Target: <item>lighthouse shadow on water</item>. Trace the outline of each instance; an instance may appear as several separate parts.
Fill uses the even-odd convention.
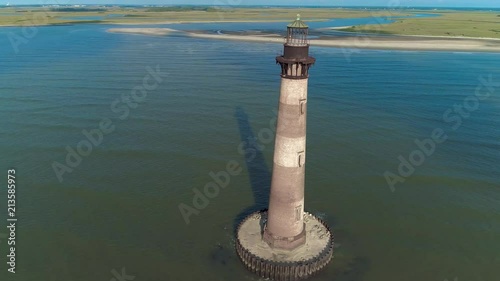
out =
[[[241,140],[243,144],[242,148],[245,153],[245,162],[248,172],[252,191],[254,199],[254,204],[246,208],[237,215],[233,223],[233,231],[235,231],[239,223],[246,217],[252,213],[260,210],[267,209],[269,203],[269,199],[271,180],[271,172],[267,165],[261,149],[257,143],[257,139],[251,128],[249,121],[248,116],[242,107],[238,106],[235,110],[235,116],[238,124]]]
[[[266,163],[262,151],[257,142],[251,127],[248,116],[241,106],[236,107],[234,116],[238,126],[241,140],[243,144],[241,149],[246,152],[244,156],[245,158],[245,166],[248,171],[252,191],[254,199],[254,204],[245,208],[237,215],[233,221],[233,237],[236,232],[237,227],[247,216],[256,211],[267,209],[269,202],[269,197],[271,181],[271,172]],[[219,267],[229,277],[234,275],[234,265],[239,265],[238,259],[235,252],[231,247],[227,247],[221,244],[217,244],[212,250],[210,254],[211,265]]]

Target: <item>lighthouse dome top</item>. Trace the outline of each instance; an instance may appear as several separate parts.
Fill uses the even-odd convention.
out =
[[[288,25],[287,28],[286,45],[291,46],[301,47],[308,46],[308,27],[300,18],[300,14],[298,14],[296,20]]]
[[[288,25],[289,28],[304,28],[304,29],[308,28],[308,25],[300,19],[300,14],[297,14],[297,19]]]

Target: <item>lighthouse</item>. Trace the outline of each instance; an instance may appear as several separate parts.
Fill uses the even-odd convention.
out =
[[[264,239],[272,248],[291,249],[304,245],[306,236],[303,219],[306,152],[306,127],[308,80],[310,67],[315,63],[315,59],[309,56],[308,27],[298,16],[297,20],[288,25],[283,55],[276,58],[276,62],[281,66],[281,84],[277,125],[275,143],[273,170],[268,217],[264,233]]]
[[[280,71],[281,81],[273,162],[273,170],[268,209],[253,213],[243,220],[237,228],[236,251],[246,268],[264,278],[268,278],[279,281],[284,280],[303,280],[325,267],[331,260],[333,253],[333,235],[326,222],[310,213],[304,211],[307,107],[309,70],[316,60],[309,55],[308,27],[297,14],[297,19],[287,26],[287,33],[284,45],[283,55],[276,57],[276,63],[280,65]]]

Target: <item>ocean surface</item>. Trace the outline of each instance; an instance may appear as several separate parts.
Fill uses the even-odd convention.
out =
[[[22,36],[21,28],[0,28],[0,171],[3,175],[0,184],[0,280],[29,281],[118,281],[116,275],[126,273],[128,280],[147,281],[232,280],[260,280],[245,270],[234,253],[234,225],[242,214],[265,207],[272,173],[273,125],[279,98],[280,76],[274,57],[281,52],[282,45],[188,38],[180,36],[154,37],[107,33],[105,25],[37,27],[35,35],[13,47],[10,42],[13,33]],[[411,52],[311,47],[311,53],[317,60],[309,80],[306,186],[306,209],[328,221],[334,232],[336,245],[333,262],[312,281],[441,281],[446,280],[497,281],[500,275],[500,54],[487,53]],[[220,173],[234,160],[243,168],[208,204],[185,220],[179,210],[180,203],[193,207],[195,192],[214,180],[209,173]],[[15,167],[17,180],[16,274],[7,273],[6,172]],[[115,130],[105,135],[78,164],[68,167],[67,154],[88,138],[81,132],[98,129],[103,119],[109,121]],[[163,74],[154,79],[158,84],[134,104],[130,99],[133,90],[157,69]],[[391,189],[384,175],[390,173],[401,178]],[[447,137],[445,141],[428,143],[438,130]],[[230,30],[230,23],[204,27],[208,30]],[[53,166],[70,168],[58,179]],[[407,165],[400,174],[399,165]],[[419,149],[420,141],[428,145]]]

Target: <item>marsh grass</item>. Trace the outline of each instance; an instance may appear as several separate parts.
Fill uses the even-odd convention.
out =
[[[0,25],[19,25],[18,19],[24,19],[29,22],[38,13],[37,17],[41,18],[45,17],[47,24],[57,24],[70,21],[74,23],[78,19],[66,20],[63,18],[73,18],[81,16],[100,16],[105,17],[110,14],[121,14],[125,17],[106,18],[101,21],[103,23],[124,23],[129,24],[140,23],[183,22],[226,21],[290,21],[296,18],[296,14],[299,12],[304,20],[309,21],[328,20],[334,18],[353,18],[379,16],[384,16],[384,11],[374,11],[339,9],[327,8],[329,9],[315,9],[311,8],[297,9],[269,8],[204,7],[203,8],[189,7],[128,8],[108,8],[104,11],[101,9],[93,11],[88,9],[84,11],[76,10],[67,10],[51,11],[50,9],[38,8],[33,7],[20,10],[16,10],[13,8],[0,9]],[[398,13],[394,15],[408,15],[408,13]]]
[[[470,37],[493,38],[500,38],[500,19],[497,14],[486,12],[444,12],[441,17],[425,18],[420,18],[398,19],[395,23],[384,25],[364,25],[341,29],[344,31],[404,35],[422,35],[439,36]]]
[[[0,10],[0,25],[38,25],[45,24],[49,25],[62,24],[95,23],[120,24],[128,24],[178,22],[200,22],[225,21],[229,22],[274,21],[289,21],[294,19],[299,12],[305,21],[320,21],[338,18],[384,17],[397,17],[395,22],[391,24],[354,26],[340,30],[352,32],[360,32],[386,34],[409,35],[454,36],[500,38],[500,15],[492,12],[461,12],[445,10],[432,12],[442,15],[440,17],[424,18],[397,18],[415,13],[428,13],[428,11],[408,11],[364,10],[333,8],[296,8],[292,9],[276,8],[258,8],[174,6],[176,7],[132,8],[114,7],[110,8],[62,9],[55,11],[49,9],[37,7],[27,7],[22,9],[6,8]],[[101,16],[103,20],[93,20],[77,19],[80,17]],[[106,17],[111,14],[122,14],[124,17]],[[34,22],[34,18],[39,19]]]

